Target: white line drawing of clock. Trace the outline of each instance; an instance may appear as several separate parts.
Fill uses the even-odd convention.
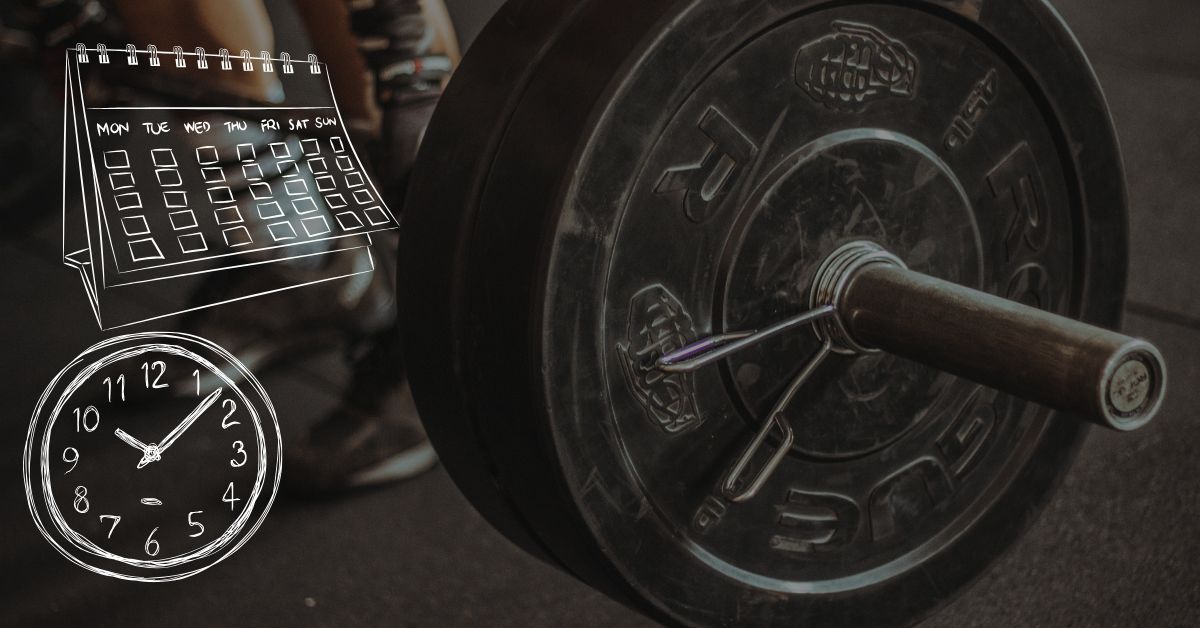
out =
[[[161,582],[186,578],[215,565],[237,551],[258,529],[273,503],[281,478],[281,440],[276,412],[261,384],[233,355],[204,338],[178,333],[141,333],[114,338],[87,349],[57,375],[40,398],[33,415],[24,450],[24,478],[27,501],[36,526],[52,546],[72,562],[95,573],[132,581]]]

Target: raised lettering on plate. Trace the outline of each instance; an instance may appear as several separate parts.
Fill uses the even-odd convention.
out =
[[[953,422],[937,441],[938,448],[949,466],[954,478],[961,478],[970,473],[977,463],[988,442],[995,433],[998,426],[998,416],[994,406],[997,396],[996,390],[979,387],[972,391]]]
[[[1050,215],[1044,210],[1047,196],[1043,181],[1032,150],[1027,143],[1022,142],[999,163],[988,175],[988,181],[995,198],[1011,210],[1012,216],[1006,238],[1007,261],[1013,261],[1024,246],[1032,253],[1041,252],[1048,244],[1050,233]]]
[[[945,136],[944,142],[947,149],[955,150],[966,146],[974,136],[977,130],[997,96],[997,88],[998,76],[996,70],[992,69],[975,85],[957,114]]]
[[[1006,298],[1037,308],[1053,312],[1057,306],[1054,299],[1050,277],[1045,268],[1038,263],[1030,263],[1022,266],[1015,270],[1010,277],[1006,291]]]
[[[708,496],[697,511],[693,518],[692,525],[692,529],[700,534],[705,534],[718,524],[724,516],[727,510],[725,502],[719,498],[714,496]]]
[[[673,197],[689,220],[700,225],[719,213],[730,191],[735,187],[742,172],[752,161],[757,151],[757,146],[723,114],[714,107],[709,107],[699,123],[699,130],[710,142],[703,157],[693,164],[669,169],[661,176],[655,190],[657,194]]]
[[[941,462],[933,458],[922,458],[880,483],[871,493],[869,504],[872,538],[876,542],[902,534],[911,528],[951,494],[952,488],[950,478]]]
[[[784,505],[779,508],[778,522],[779,530],[770,540],[770,547],[778,551],[803,554],[835,550],[849,544],[853,540],[859,525],[860,513],[858,505],[850,498],[834,494],[814,493],[794,489],[789,491]]]

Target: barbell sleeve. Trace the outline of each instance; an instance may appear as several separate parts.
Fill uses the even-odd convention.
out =
[[[1158,349],[1147,342],[942,280],[889,263],[869,263],[857,269],[847,281],[837,303],[841,323],[856,343],[913,360],[1119,431],[1131,431],[1147,424],[1161,407],[1167,383],[1166,365]]]

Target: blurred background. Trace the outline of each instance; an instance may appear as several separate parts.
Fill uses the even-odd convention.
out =
[[[39,72],[12,72],[0,101],[0,141],[7,147],[0,176],[0,205],[6,210],[0,241],[0,335],[5,363],[0,391],[0,531],[0,625],[210,626],[215,625],[598,626],[650,625],[645,619],[513,547],[479,517],[440,469],[403,484],[321,501],[281,497],[254,539],[221,566],[181,582],[148,586],[99,577],[73,566],[53,551],[32,526],[22,491],[19,463],[30,412],[39,392],[71,357],[109,335],[97,330],[74,272],[62,265],[60,237],[61,102]],[[1191,0],[1055,1],[1090,55],[1108,95],[1124,147],[1131,197],[1131,282],[1125,331],[1157,342],[1170,364],[1172,387],[1165,412],[1153,426],[1128,438],[1094,431],[1069,477],[1032,530],[961,598],[924,625],[941,628],[1021,626],[1138,626],[1179,628],[1200,625],[1200,425],[1195,419],[1200,393],[1200,147],[1200,8]],[[335,353],[311,356],[297,367],[263,377],[282,418],[285,442],[335,407],[352,371]],[[278,48],[302,58],[313,46],[289,0],[267,0]],[[464,51],[501,2],[497,0],[446,0]]]

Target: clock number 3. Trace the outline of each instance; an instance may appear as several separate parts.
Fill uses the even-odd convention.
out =
[[[244,443],[239,440],[234,442],[232,446],[235,450],[236,453],[241,454],[241,460],[231,459],[230,462],[231,467],[239,468],[245,465],[248,459],[248,455],[245,449]]]
[[[141,367],[144,373],[145,388],[157,389],[168,388],[169,384],[160,382],[161,378],[165,375],[166,365],[164,361],[155,361],[152,363],[143,363]],[[151,383],[151,376],[152,372],[156,372],[157,374]]]

